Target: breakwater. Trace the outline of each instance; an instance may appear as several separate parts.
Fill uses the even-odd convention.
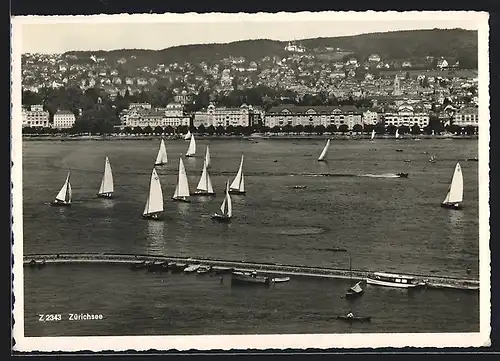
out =
[[[125,264],[130,265],[144,261],[151,262],[174,262],[186,264],[197,264],[210,266],[214,269],[221,268],[228,268],[238,271],[256,271],[262,273],[313,277],[342,278],[347,279],[351,277],[356,280],[364,280],[373,272],[372,270],[340,269],[299,265],[290,265],[212,259],[179,257],[155,255],[116,254],[106,253],[61,253],[59,254],[27,254],[23,256],[23,261],[24,265],[43,262],[47,264],[82,263],[94,263]],[[472,279],[461,279],[443,276],[408,274],[404,275],[411,276],[424,287],[433,288],[445,288],[469,290],[479,290],[479,281]]]

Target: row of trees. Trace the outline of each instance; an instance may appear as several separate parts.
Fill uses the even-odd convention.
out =
[[[269,127],[256,125],[247,127],[239,126],[217,127],[200,125],[198,128],[194,127],[180,126],[176,128],[171,126],[161,127],[160,126],[154,127],[147,126],[143,128],[139,127],[126,127],[122,129],[117,128],[113,129],[93,129],[89,131],[83,131],[76,126],[70,129],[63,130],[39,128],[23,128],[23,134],[55,134],[59,133],[80,134],[84,133],[101,134],[119,133],[132,134],[183,134],[187,133],[188,129],[193,133],[201,135],[222,135],[226,134],[239,135],[249,135],[253,133],[281,133],[290,134],[299,133],[316,134],[321,135],[325,133],[347,133],[349,132],[370,134],[374,129],[377,135],[394,135],[397,129],[400,135],[409,134],[416,135],[423,134],[432,134],[433,130],[435,134],[439,134],[446,130],[451,133],[456,134],[473,135],[477,133],[477,127],[471,126],[461,127],[457,125],[452,125],[445,127],[438,131],[434,130],[430,125],[421,130],[416,124],[412,127],[403,126],[397,127],[390,125],[386,127],[382,124],[361,126],[357,124],[351,129],[345,124],[338,127],[334,125],[322,126],[303,125],[292,126],[290,125]]]

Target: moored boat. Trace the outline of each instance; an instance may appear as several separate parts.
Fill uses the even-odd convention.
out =
[[[172,273],[180,273],[184,271],[184,269],[189,265],[182,263],[170,263],[168,266]]]
[[[282,283],[290,281],[290,277],[275,277],[271,279],[271,282],[274,283]]]
[[[201,265],[197,270],[196,272],[199,274],[204,274],[208,273],[212,271],[212,267],[210,266],[205,265]]]
[[[366,282],[368,284],[383,286],[401,288],[412,288],[418,286],[418,284],[413,276],[402,275],[383,272],[374,272],[373,274],[367,277]]]
[[[231,275],[231,283],[234,284],[254,284],[269,285],[270,283],[270,278],[266,276],[264,276],[258,275],[255,271],[251,272],[246,272],[234,271]]]
[[[189,273],[196,272],[200,267],[200,265],[198,264],[193,264],[195,265],[190,265],[185,268],[184,271],[185,273]]]

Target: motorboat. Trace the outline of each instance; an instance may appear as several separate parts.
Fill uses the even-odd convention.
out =
[[[231,277],[231,283],[234,284],[254,284],[269,285],[270,281],[269,277],[260,275],[258,275],[256,271],[250,272],[245,272],[233,271]]]
[[[273,283],[282,283],[290,281],[290,277],[274,277],[276,278],[272,278],[271,281]]]
[[[418,283],[413,276],[402,275],[390,273],[382,272],[374,272],[373,274],[367,277],[366,282],[368,284],[383,286],[393,287],[400,288],[412,288],[418,286]]]
[[[195,265],[191,265],[187,266],[184,270],[185,273],[190,273],[195,272],[199,269],[201,265],[197,264]]]
[[[400,172],[395,174],[397,175],[397,176],[401,178],[408,178],[409,174],[410,173],[406,173]]]
[[[212,268],[211,266],[203,265],[199,267],[196,272],[199,274],[205,274],[211,272]]]

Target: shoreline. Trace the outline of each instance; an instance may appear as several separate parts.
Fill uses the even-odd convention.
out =
[[[322,140],[326,139],[337,140],[370,140],[370,135],[333,135],[329,134],[319,135],[298,135],[286,134],[278,135],[268,134],[249,135],[195,135],[197,139],[232,140],[244,140],[257,142],[260,140]],[[184,140],[183,136],[161,135],[110,135],[106,136],[96,135],[82,135],[74,136],[52,135],[22,135],[22,141],[108,141],[131,140],[158,140],[162,139],[169,140]],[[374,140],[428,140],[432,139],[473,140],[478,140],[478,135],[456,135],[452,136],[438,135],[405,135],[397,139],[390,135],[376,136]]]

